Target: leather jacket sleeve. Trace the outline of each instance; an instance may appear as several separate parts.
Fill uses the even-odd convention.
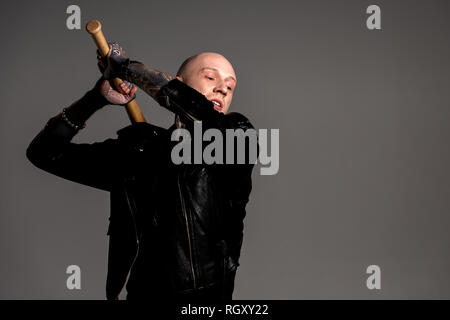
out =
[[[173,79],[160,89],[157,100],[160,105],[181,116],[183,120],[191,122],[196,121],[202,121],[203,129],[216,128],[220,130],[231,128],[234,129],[240,127],[244,128],[247,127],[252,127],[247,118],[240,114],[234,112],[226,115],[215,110],[211,101],[207,100],[205,96],[196,90],[177,79]]]
[[[212,103],[203,95],[194,89],[175,78],[161,88],[159,101],[162,106],[190,121],[202,121],[203,129],[216,128],[222,131],[226,129],[241,129],[245,131],[254,128],[248,119],[240,113],[230,113],[226,115],[215,110]],[[229,255],[233,261],[227,261],[230,269],[236,268],[239,264],[240,253],[243,240],[244,219],[246,215],[246,207],[252,187],[251,175],[254,164],[234,164],[232,165],[215,165],[215,169],[221,177],[221,183],[224,187],[224,191],[228,205],[227,211],[224,223],[224,235]],[[246,151],[248,155],[248,144]]]
[[[28,147],[26,153],[27,157],[36,167],[65,179],[107,191],[111,190],[111,180],[113,169],[113,164],[116,158],[117,140],[111,139],[101,142],[90,144],[85,143],[79,144],[71,142],[72,138],[77,134],[78,130],[74,129],[63,120],[61,114],[59,114],[49,120],[46,125],[32,141]],[[85,104],[96,103],[88,93],[84,97],[71,106],[79,107]],[[72,108],[72,116],[80,119],[83,115],[79,114],[83,108]]]

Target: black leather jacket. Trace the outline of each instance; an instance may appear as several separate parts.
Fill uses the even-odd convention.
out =
[[[243,221],[246,214],[245,208],[251,191],[251,180],[252,164],[240,165],[174,165],[169,156],[174,143],[169,140],[174,127],[165,129],[146,123],[137,123],[117,131],[118,138],[91,144],[78,144],[70,142],[77,132],[63,121],[60,114],[49,121],[45,127],[33,140],[27,150],[27,157],[37,167],[61,177],[110,192],[111,206],[110,222],[108,231],[109,239],[108,271],[106,292],[108,299],[117,299],[128,278],[128,292],[146,290],[163,290],[180,293],[187,293],[214,285],[221,285],[225,296],[230,297],[233,290],[235,273],[238,266],[243,236]],[[248,129],[253,127],[246,118],[238,113],[222,114],[214,110],[211,102],[195,90],[177,80],[173,80],[161,90],[161,104],[181,117],[185,123],[195,120],[202,120],[203,128],[217,128],[221,130],[232,128]]]

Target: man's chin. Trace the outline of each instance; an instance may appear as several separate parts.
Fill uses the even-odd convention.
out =
[[[223,108],[217,105],[214,105],[214,109],[219,112],[224,113],[225,113],[223,110]]]

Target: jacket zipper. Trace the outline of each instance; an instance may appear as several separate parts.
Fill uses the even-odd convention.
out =
[[[196,279],[193,264],[193,258],[191,241],[190,234],[190,230],[187,215],[182,193],[180,183],[180,177],[178,174],[178,185],[180,196],[180,201],[182,206],[182,210],[184,215],[188,240],[189,252],[190,259],[191,269],[193,280],[194,289],[198,288],[197,287],[196,283]]]
[[[128,281],[132,269],[134,265],[138,255],[140,246],[139,237],[137,232],[137,228],[135,218],[134,213],[129,197],[128,192],[125,187],[125,193],[128,205],[132,218],[134,226],[135,235],[137,247],[135,256],[131,265],[128,271],[127,275],[126,280],[120,291],[122,291],[123,288]]]

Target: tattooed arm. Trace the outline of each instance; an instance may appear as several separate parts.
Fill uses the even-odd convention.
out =
[[[126,69],[125,76],[125,80],[126,80],[136,85],[161,104],[159,93],[161,88],[167,84],[171,80],[176,78],[166,73],[147,67],[139,62],[131,62]]]
[[[147,67],[143,64],[137,61],[131,61],[126,56],[122,48],[116,43],[110,44],[111,49],[106,58],[102,58],[97,54],[98,64],[100,70],[106,79],[112,79],[117,77],[123,80],[133,83],[144,91],[159,103],[161,103],[158,93],[162,87],[175,77],[151,68]]]

